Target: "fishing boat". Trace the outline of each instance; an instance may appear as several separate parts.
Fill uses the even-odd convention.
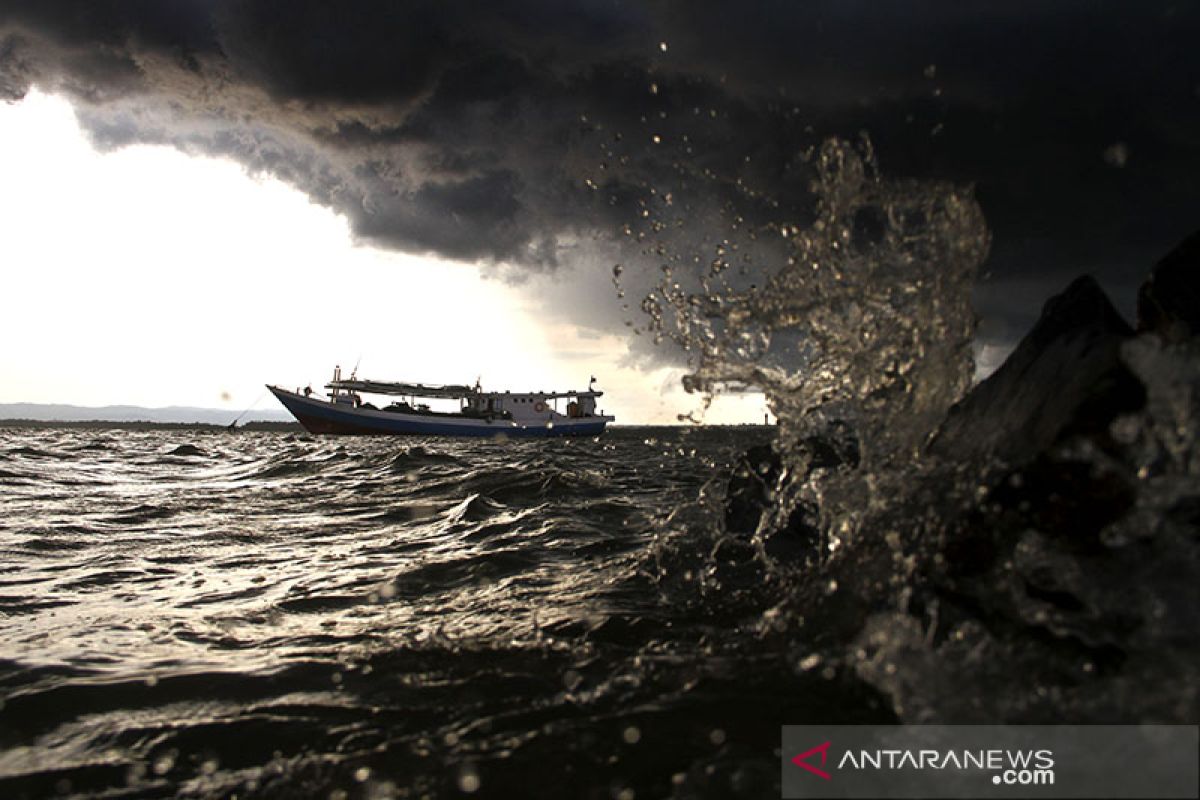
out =
[[[599,435],[614,418],[596,410],[596,401],[604,392],[593,390],[594,378],[586,391],[533,392],[483,391],[479,385],[441,385],[363,380],[352,374],[349,379],[342,379],[340,367],[335,367],[333,378],[326,386],[328,391],[324,398],[314,396],[311,388],[293,391],[270,385],[266,386],[308,432],[319,434],[469,436],[478,437],[549,437]],[[457,410],[432,410],[428,400],[457,401]],[[380,395],[390,400],[370,402],[365,395]]]

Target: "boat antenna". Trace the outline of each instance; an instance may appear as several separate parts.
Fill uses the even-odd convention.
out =
[[[362,356],[360,355],[356,361],[353,369],[351,373],[350,380],[352,381],[356,380],[357,370],[361,361]]]
[[[235,430],[238,422],[251,410],[257,406],[265,396],[266,392],[264,391],[255,401],[253,405],[242,412],[227,426],[227,430]]]

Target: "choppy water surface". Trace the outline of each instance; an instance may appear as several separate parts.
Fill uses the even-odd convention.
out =
[[[659,541],[667,530],[709,525],[700,497],[713,476],[725,480],[732,457],[767,434],[753,429],[618,429],[599,439],[510,443],[179,432],[0,431],[3,572],[0,581],[0,793],[7,797],[78,793],[120,797],[184,795],[347,796],[514,794],[645,797],[684,789],[773,793],[779,723],[790,720],[872,715],[873,699],[856,696],[851,708],[797,681],[796,646],[764,641],[750,615],[765,595],[742,597],[762,576],[709,602],[711,581],[682,569],[664,579]]]
[[[1199,704],[1200,476],[1194,443],[1200,382],[1196,349],[1140,335],[1119,349],[1142,399],[1097,428],[1076,428],[1019,466],[971,453],[976,430],[913,461],[872,468],[847,425],[768,450],[765,429],[617,429],[598,439],[511,442],[329,437],[242,433],[0,430],[0,796],[183,797],[778,797],[780,724],[818,722],[1196,722]]]

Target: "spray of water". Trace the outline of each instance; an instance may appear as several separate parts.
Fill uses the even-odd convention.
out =
[[[1119,360],[1146,392],[1146,406],[1119,413],[1103,431],[1064,430],[1047,448],[1015,464],[985,450],[958,454],[924,446],[971,381],[972,280],[989,247],[988,229],[970,190],[940,182],[890,179],[879,173],[869,142],[832,139],[811,155],[813,212],[802,220],[750,228],[737,216],[698,274],[666,242],[651,242],[663,275],[642,303],[650,332],[691,354],[687,388],[708,396],[729,385],[762,389],[781,423],[772,449],[752,449],[732,478],[714,477],[694,509],[677,509],[662,525],[655,556],[656,579],[675,605],[692,596],[698,613],[750,622],[757,650],[776,644],[796,665],[797,675],[863,682],[888,698],[890,713],[910,721],[1193,720],[1196,695],[1194,652],[1195,569],[1197,368],[1195,342],[1166,344],[1152,332],[1128,336]],[[1018,431],[1025,412],[999,405],[969,424]],[[779,259],[749,257],[756,235],[786,244]],[[1032,379],[1016,388],[1038,398],[1056,388]],[[1051,349],[1042,355],[1065,372],[1079,366]],[[753,514],[732,510],[735,483]]]
[[[833,137],[805,157],[811,170],[812,209],[802,220],[777,221],[754,227],[736,213],[704,262],[683,252],[672,225],[652,227],[646,251],[662,262],[660,279],[640,304],[655,340],[670,340],[691,356],[684,386],[710,400],[726,387],[761,389],[780,424],[775,447],[783,463],[767,477],[770,503],[754,536],[764,561],[771,563],[761,545],[772,532],[786,526],[800,504],[819,510],[820,549],[828,555],[860,528],[865,515],[879,510],[907,481],[928,435],[969,386],[973,370],[971,343],[975,323],[969,297],[975,273],[988,251],[989,231],[969,188],[936,181],[890,179],[881,174],[869,138],[853,142]],[[813,441],[834,438],[856,453],[854,471],[814,469]]]
[[[895,456],[908,456],[968,386],[972,372],[970,341],[975,326],[969,296],[975,272],[988,250],[988,230],[970,190],[940,182],[884,179],[878,169],[868,138],[856,143],[831,138],[812,156],[815,217],[806,224],[783,222],[769,225],[763,234],[781,236],[789,242],[783,263],[754,265],[757,280],[732,282],[726,276],[733,260],[728,241],[718,244],[708,270],[699,276],[700,292],[687,292],[671,269],[643,303],[653,329],[695,354],[694,369],[684,379],[688,389],[708,394],[727,384],[761,388],[784,429],[785,440],[810,431],[814,421],[837,416],[854,425],[869,465],[879,466]]]

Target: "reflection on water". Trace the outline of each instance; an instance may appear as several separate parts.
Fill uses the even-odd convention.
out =
[[[619,429],[599,440],[506,443],[212,434],[8,430],[0,434],[5,575],[1,578],[0,783],[6,796],[40,796],[62,790],[117,796],[235,793],[338,796],[524,792],[534,774],[550,793],[664,795],[681,786],[774,787],[778,726],[787,718],[889,716],[859,687],[813,693],[796,682],[793,645],[765,642],[742,617],[752,608],[708,594],[704,574],[662,575],[656,543],[668,529],[714,527],[696,496],[715,491],[736,454],[768,433],[754,429]],[[699,551],[713,541],[708,531],[693,541]],[[837,687],[839,674],[811,679]]]

